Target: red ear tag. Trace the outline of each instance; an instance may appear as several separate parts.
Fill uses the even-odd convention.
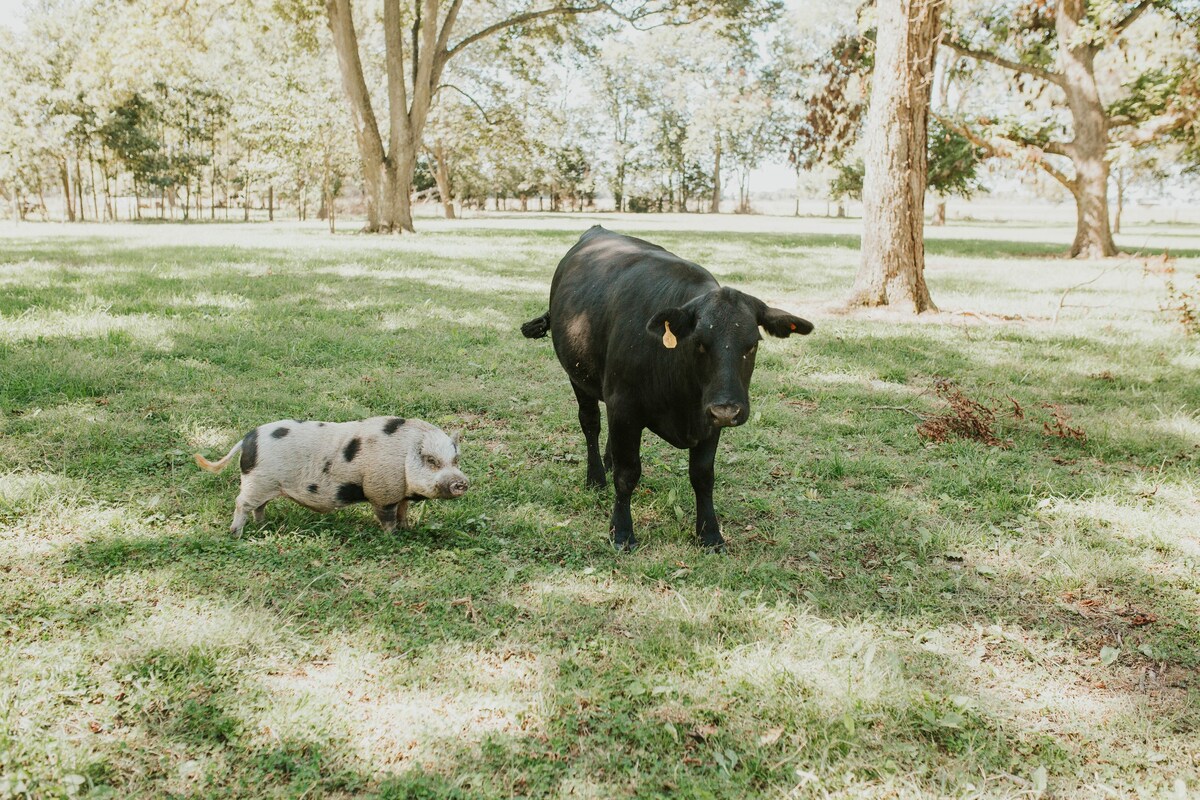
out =
[[[674,349],[677,345],[677,339],[670,329],[669,322],[664,321],[664,327],[665,331],[662,339],[664,347],[668,349]]]
[[[796,325],[793,323],[791,323],[790,326],[791,331],[795,331],[796,329]]]

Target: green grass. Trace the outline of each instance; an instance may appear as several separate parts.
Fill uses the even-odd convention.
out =
[[[724,280],[817,321],[814,336],[765,343],[752,389],[752,423],[727,435],[718,454],[717,508],[731,549],[716,557],[695,547],[685,455],[648,435],[634,513],[642,550],[619,556],[607,544],[608,494],[584,489],[583,448],[570,391],[548,343],[522,340],[517,326],[544,310],[552,268],[582,228],[558,219],[540,230],[431,223],[417,236],[366,238],[299,226],[23,226],[0,235],[0,798],[17,797],[814,797],[1028,797],[1044,784],[1055,797],[1183,797],[1200,790],[1200,349],[1159,312],[1164,280],[1132,258],[1072,293],[1057,325],[1050,322],[1063,291],[1104,268],[1053,257],[1060,244],[995,240],[1004,230],[968,229],[930,243],[929,286],[945,313],[917,321],[882,313],[838,314],[857,264],[857,236],[822,223],[765,233],[708,230],[710,218],[683,218],[645,236],[707,265]],[[364,506],[321,517],[280,500],[238,541],[226,534],[238,478],[196,470],[190,453],[222,454],[250,426],[284,417],[337,420],[396,413],[464,431],[463,465],[474,486],[461,502],[423,504],[415,531],[384,536]],[[1024,407],[1026,420],[1000,415],[1001,449],[959,440],[934,445],[917,436],[910,413],[936,410],[936,378],[952,377],[969,395]],[[1062,405],[1087,442],[1044,435],[1045,403]],[[1200,269],[1196,237],[1172,244],[1179,282]]]

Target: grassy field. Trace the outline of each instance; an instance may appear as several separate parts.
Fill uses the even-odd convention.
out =
[[[921,319],[838,312],[859,257],[853,222],[733,220],[720,232],[709,217],[612,220],[610,227],[648,237],[711,268],[720,279],[816,321],[814,336],[764,343],[752,390],[752,423],[723,437],[715,498],[730,552],[707,556],[693,543],[686,455],[647,435],[634,519],[643,548],[629,556],[612,552],[605,529],[611,496],[584,489],[583,445],[569,388],[547,342],[521,339],[518,324],[543,311],[554,264],[592,219],[557,217],[428,224],[414,237],[329,236],[316,226],[22,226],[0,234],[0,799],[16,797],[913,797],[1194,798],[1200,787],[1200,344],[1161,311],[1167,279],[1189,286],[1200,269],[1200,231],[1176,228],[1126,234],[1135,255],[1100,265],[1061,260],[1067,229],[945,228],[930,243],[929,287],[944,313]],[[423,504],[415,531],[382,535],[365,505],[322,517],[280,500],[238,541],[227,534],[238,478],[200,472],[190,453],[221,454],[251,426],[284,417],[342,420],[382,414],[419,417],[464,433],[463,466],[474,484],[463,501]],[[941,411],[938,378],[995,407],[998,445],[919,437],[916,418]],[[1167,245],[1177,272],[1164,275],[1158,253]]]

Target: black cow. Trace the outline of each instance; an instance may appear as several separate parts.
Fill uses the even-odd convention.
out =
[[[641,475],[640,448],[642,430],[648,428],[675,447],[690,449],[689,474],[696,498],[696,531],[703,546],[717,550],[724,544],[712,503],[715,455],[722,428],[742,425],[750,415],[748,391],[760,339],[759,325],[775,337],[811,333],[813,324],[718,283],[710,272],[653,244],[595,226],[585,232],[558,265],[551,286],[549,312],[521,326],[526,338],[540,338],[552,331],[555,351],[571,382],[579,405],[579,419],[587,445],[587,485],[604,487],[606,466],[613,468],[616,496],[610,524],[615,545],[622,550],[635,547],[629,501]],[[601,399],[606,405],[609,428],[605,457],[602,461],[598,443]]]

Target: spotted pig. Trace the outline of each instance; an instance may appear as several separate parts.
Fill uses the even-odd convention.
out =
[[[437,427],[420,420],[391,417],[378,417],[343,423],[285,420],[264,424],[248,432],[220,461],[210,462],[197,452],[194,457],[200,468],[218,473],[240,452],[241,483],[230,532],[239,537],[249,515],[257,522],[263,521],[266,503],[282,495],[309,509],[323,513],[358,502],[369,502],[384,531],[393,532],[397,525],[406,528],[408,503],[428,499],[451,499],[461,497],[469,487],[468,478],[459,470],[458,435],[450,436]]]

